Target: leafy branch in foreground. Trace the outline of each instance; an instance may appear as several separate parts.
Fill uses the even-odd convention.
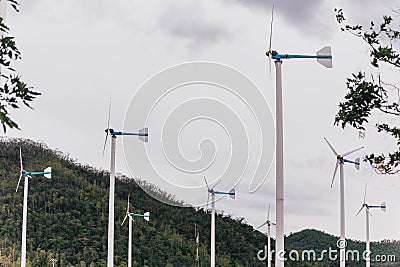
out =
[[[32,108],[29,103],[35,99],[35,98],[41,94],[32,90],[33,88],[27,85],[21,78],[21,77],[11,65],[14,62],[21,59],[21,53],[16,45],[15,38],[9,34],[9,29],[6,25],[3,18],[0,17],[0,91],[0,121],[3,127],[4,134],[7,128],[19,128],[18,124],[10,117],[10,109],[18,109],[21,102],[27,107]],[[8,0],[8,1],[16,12],[18,12],[18,2],[14,0]]]
[[[374,167],[376,172],[384,174],[394,174],[400,172],[400,129],[399,125],[400,111],[400,88],[395,84],[384,81],[384,76],[381,71],[384,67],[388,71],[392,71],[398,73],[400,69],[400,56],[395,48],[396,42],[400,40],[400,31],[393,26],[394,22],[393,17],[384,15],[382,23],[376,26],[372,21],[367,31],[360,25],[351,25],[347,24],[342,9],[335,9],[337,22],[341,25],[341,30],[348,32],[360,39],[368,45],[370,61],[373,70],[373,74],[367,75],[361,71],[353,73],[351,77],[347,79],[346,85],[348,89],[344,102],[339,103],[339,110],[335,118],[335,125],[339,125],[343,128],[350,126],[361,131],[365,131],[365,126],[369,124],[369,120],[372,116],[377,114],[381,116],[380,122],[374,125],[378,132],[390,135],[395,141],[397,145],[393,152],[366,155],[364,160]]]

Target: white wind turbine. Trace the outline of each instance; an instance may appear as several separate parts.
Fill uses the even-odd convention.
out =
[[[116,145],[116,140],[117,136],[138,136],[140,140],[144,142],[148,142],[148,128],[144,128],[138,131],[140,133],[118,132],[111,128],[110,127],[111,100],[110,100],[108,115],[107,127],[105,130],[106,135],[103,150],[103,156],[106,147],[108,136],[111,135],[111,150],[110,177],[109,200],[109,207],[108,230],[108,246],[107,263],[107,267],[113,267],[114,247],[114,202],[115,180],[115,161],[116,153],[115,155]]]
[[[272,40],[273,18],[274,7],[272,7],[271,25],[269,40],[269,47],[266,55],[269,59],[269,63],[271,67],[271,58],[275,60],[276,78],[276,128],[275,126],[276,134],[276,206],[275,204],[276,210],[276,250],[275,263],[277,267],[281,267],[284,266],[284,260],[281,253],[284,252],[284,171],[283,138],[283,112],[282,108],[283,104],[282,85],[282,73],[281,68],[283,61],[294,59],[316,59],[317,62],[327,68],[332,68],[332,62],[331,47],[329,46],[324,47],[318,51],[313,55],[282,54],[272,49]]]
[[[386,203],[384,202],[380,205],[368,205],[366,202],[367,185],[365,186],[364,199],[362,205],[356,216],[364,209],[365,209],[366,215],[366,256],[365,261],[366,259],[366,267],[370,267],[370,248],[369,229],[369,216],[373,216],[372,215],[369,210],[374,208],[378,208],[385,212],[386,210]]]
[[[214,189],[222,180],[220,179],[211,189],[209,186],[205,177],[204,178],[207,188],[208,193],[207,206],[209,202],[209,197],[211,194],[211,208],[212,206],[211,215],[211,267],[215,267],[215,196],[216,194],[223,195],[229,195],[230,198],[235,199],[235,189],[231,189],[229,192],[225,192],[215,191]]]
[[[28,189],[28,182],[29,178],[32,178],[32,175],[43,175],[50,180],[52,172],[51,167],[47,167],[43,172],[29,172],[24,170],[23,165],[22,156],[22,152],[21,147],[19,153],[20,157],[20,175],[16,189],[16,193],[18,190],[18,188],[23,175],[24,177],[24,190],[23,209],[23,213],[22,234],[21,259],[21,267],[25,267],[26,265],[26,247],[27,225],[27,209]]]
[[[334,154],[336,158],[336,163],[332,180],[331,185],[332,188],[337,171],[339,165],[340,167],[340,242],[338,242],[340,251],[340,267],[345,267],[345,243],[346,245],[345,236],[345,202],[344,195],[345,197],[344,190],[344,163],[349,163],[353,164],[358,171],[360,167],[360,158],[357,158],[353,161],[343,158],[349,155],[363,148],[363,147],[358,148],[342,154],[338,154],[331,144],[330,144],[326,138],[324,139]]]
[[[126,214],[121,224],[122,227],[125,222],[127,218],[128,220],[129,235],[128,240],[128,267],[131,267],[132,265],[132,222],[134,221],[133,217],[142,217],[147,221],[149,221],[150,217],[150,213],[148,212],[143,213],[145,214],[140,214],[130,213],[129,208],[130,203],[129,200],[130,196],[128,194],[127,207]]]
[[[268,207],[267,217],[266,221],[258,227],[255,229],[257,230],[262,227],[266,225],[267,225],[268,229],[267,230],[268,237],[267,238],[267,255],[268,267],[271,267],[271,262],[272,258],[271,257],[271,245],[270,238],[271,234],[270,233],[270,229],[271,225],[276,226],[276,224],[270,221],[270,203]]]

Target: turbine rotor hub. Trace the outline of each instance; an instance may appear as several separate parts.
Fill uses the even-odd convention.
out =
[[[277,52],[273,50],[267,50],[265,54],[266,54],[267,57],[271,56],[270,55],[274,56],[277,55]]]

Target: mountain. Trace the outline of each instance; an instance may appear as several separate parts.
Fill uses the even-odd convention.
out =
[[[50,165],[53,169],[53,176],[50,180],[37,176],[29,180],[27,249],[27,266],[49,266],[49,260],[53,258],[57,259],[57,266],[106,266],[107,252],[108,198],[109,172],[81,164],[56,150],[49,149],[46,145],[28,140],[16,139],[0,139],[0,266],[20,266],[23,190],[23,182],[16,194],[15,190],[19,175],[19,147],[23,152],[24,166],[25,170],[40,171]],[[195,252],[194,223],[200,228],[200,266],[209,266],[210,215],[201,210],[190,207],[176,207],[161,203],[146,194],[138,184],[146,187],[170,201],[175,201],[172,196],[147,183],[143,180],[136,180],[121,176],[116,180],[115,199],[115,225],[114,266],[127,266],[128,226],[119,226],[125,214],[127,196],[130,194],[134,212],[139,213],[151,210],[151,220],[147,222],[138,218],[133,222],[133,266],[194,266]],[[216,217],[217,228],[216,235],[217,266],[266,266],[266,262],[257,259],[257,252],[265,247],[266,236],[245,223],[243,218],[234,218],[219,213]],[[289,235],[286,239],[287,252],[295,249],[301,252],[318,246],[317,252],[335,245],[338,238],[316,230],[305,230]],[[400,249],[398,241],[384,241],[372,245],[373,251],[399,256]],[[324,260],[320,262],[310,261],[288,261],[286,266],[337,266],[337,261]],[[364,243],[349,240],[349,246],[362,250]],[[348,266],[365,266],[362,261]]]

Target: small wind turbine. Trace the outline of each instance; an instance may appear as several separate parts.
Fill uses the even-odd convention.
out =
[[[53,258],[54,259],[49,260],[51,261],[48,261],[52,263],[52,267],[54,267],[56,262],[57,262],[57,260]]]
[[[117,136],[138,136],[140,140],[145,141],[143,142],[148,142],[148,128],[139,129],[139,133],[120,132],[114,131],[114,129],[110,128],[111,99],[110,98],[107,127],[105,130],[106,135],[105,137],[105,141],[103,149],[103,155],[104,153],[107,142],[108,136],[111,135],[111,154],[110,179],[109,202],[109,212],[108,235],[108,248],[107,267],[113,267],[114,243],[114,202],[115,180],[115,160],[116,140]]]
[[[331,49],[329,46],[325,47],[318,51],[316,55],[303,55],[281,54],[274,50],[272,50],[272,35],[273,13],[274,9],[272,7],[272,12],[271,27],[269,39],[269,47],[266,53],[270,63],[271,62],[271,58],[275,60],[276,76],[276,152],[276,224],[277,222],[276,231],[276,267],[284,267],[284,262],[280,255],[284,250],[284,184],[283,141],[283,132],[282,91],[282,78],[281,69],[282,61],[288,59],[304,59],[315,58],[317,62],[328,68],[332,68],[332,60]]]
[[[220,179],[211,189],[209,186],[205,177],[204,178],[207,187],[208,193],[207,206],[209,202],[209,197],[211,194],[211,205],[212,209],[211,214],[211,267],[215,267],[215,196],[216,194],[223,195],[229,195],[230,198],[235,199],[235,189],[231,189],[229,192],[225,192],[215,191],[214,189],[222,180]]]
[[[27,216],[27,209],[28,189],[28,179],[33,177],[31,176],[36,175],[43,175],[50,180],[52,172],[51,167],[47,167],[43,172],[29,172],[23,169],[22,152],[21,147],[19,153],[20,157],[20,175],[16,189],[16,193],[17,192],[19,187],[22,176],[24,176],[24,191],[23,210],[23,214],[22,235],[21,258],[21,267],[25,267],[26,265],[26,248]]]
[[[132,265],[132,222],[134,221],[133,217],[135,216],[139,216],[144,217],[145,220],[149,222],[150,214],[149,212],[142,214],[129,213],[129,204],[130,206],[129,197],[130,197],[128,194],[127,207],[126,214],[121,224],[122,227],[128,217],[129,232],[128,243],[128,267],[131,267]]]
[[[368,205],[366,202],[367,185],[365,186],[364,199],[362,205],[356,216],[364,209],[365,209],[366,215],[366,254],[367,252],[366,259],[366,267],[370,267],[370,249],[369,230],[369,216],[372,216],[369,210],[374,208],[378,208],[385,212],[386,210],[386,203],[384,202],[380,205]]]
[[[336,158],[336,163],[332,180],[331,185],[332,188],[337,171],[339,165],[340,167],[340,241],[341,239],[339,250],[340,248],[340,267],[345,267],[345,215],[344,182],[344,163],[349,163],[353,164],[358,171],[360,167],[360,158],[357,158],[353,161],[343,158],[349,155],[363,148],[363,147],[358,148],[342,154],[338,154],[331,144],[330,144],[326,138],[324,138],[326,142],[334,154]]]
[[[267,217],[266,221],[258,227],[255,229],[257,230],[262,227],[266,225],[267,225],[268,229],[268,233],[267,231],[268,236],[267,243],[267,247],[268,267],[271,267],[271,245],[270,238],[271,234],[270,233],[270,229],[271,225],[276,226],[276,224],[270,221],[270,203],[268,207]]]

